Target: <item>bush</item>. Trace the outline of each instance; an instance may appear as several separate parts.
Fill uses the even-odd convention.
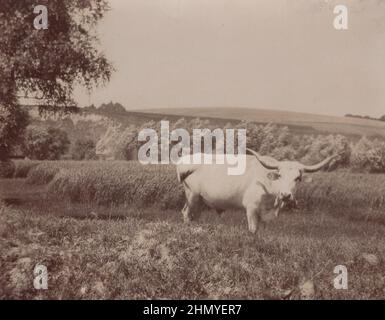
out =
[[[61,156],[67,152],[70,144],[67,134],[65,131],[59,129],[51,128],[46,129],[38,127],[31,127],[27,129],[25,141],[22,147],[24,154],[31,159],[38,160],[58,160]]]
[[[326,168],[328,170],[332,170],[338,167],[346,167],[350,164],[351,148],[349,142],[347,138],[341,135],[334,135],[322,136],[320,135],[313,139],[308,147],[307,152],[303,157],[301,161],[306,164],[312,164],[317,163],[321,161],[327,157],[333,155],[338,154],[339,156],[329,164]]]
[[[96,145],[96,154],[103,155],[107,158],[112,158],[115,160],[132,160],[137,157],[133,156],[133,150],[137,150],[136,149],[138,142],[137,135],[139,129],[134,126],[130,126],[123,129],[119,127],[114,126],[110,126],[105,133],[99,140]]]
[[[239,124],[236,128],[246,128],[247,132],[247,146],[252,149],[259,152],[263,155],[272,155],[275,151],[278,155],[279,153],[278,149],[283,148],[289,145],[291,140],[293,136],[290,132],[289,128],[275,125],[271,123],[264,125],[258,125],[245,121]]]
[[[380,143],[368,152],[368,157],[370,165],[370,171],[374,173],[385,173],[385,143]]]
[[[74,160],[94,160],[97,158],[96,154],[96,150],[94,141],[90,139],[77,139],[71,151],[73,161]]]
[[[3,98],[0,104],[0,161],[7,161],[10,155],[14,149],[22,140],[25,129],[29,121],[28,113],[19,106],[14,102],[4,103]],[[9,163],[7,166],[10,167]]]
[[[385,143],[381,141],[375,140],[371,141],[364,137],[363,136],[356,144],[353,148],[351,160],[354,171],[366,171],[374,173],[385,173]]]
[[[280,161],[284,160],[299,161],[305,164],[312,164],[320,162],[327,157],[336,154],[340,156],[331,162],[326,169],[333,170],[339,167],[345,167],[349,166],[351,153],[350,141],[345,136],[339,135],[320,135],[316,136],[302,135],[298,135],[291,133],[289,128],[280,126],[274,124],[258,125],[243,120],[237,127],[247,129],[247,147],[253,149],[263,155],[269,155]]]
[[[365,137],[363,137],[353,146],[352,151],[351,162],[352,166],[355,171],[369,171],[370,167],[369,159],[368,159],[367,155],[369,151],[373,148],[373,143]]]

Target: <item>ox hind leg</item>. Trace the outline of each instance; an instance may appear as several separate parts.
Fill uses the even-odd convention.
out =
[[[225,210],[221,209],[215,209],[216,212],[219,217],[222,217],[222,215]]]

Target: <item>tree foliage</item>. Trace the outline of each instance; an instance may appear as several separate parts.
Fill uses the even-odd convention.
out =
[[[91,139],[77,139],[71,151],[72,157],[72,159],[77,160],[94,160],[97,158],[96,155],[96,151],[95,142]]]
[[[50,128],[46,129],[39,127],[29,127],[26,134],[25,141],[23,145],[23,152],[28,158],[36,160],[57,160],[68,151],[70,143],[66,132],[62,130],[54,128]]]
[[[242,121],[236,124],[228,123],[223,125],[222,129],[247,129],[247,147],[253,149],[262,155],[272,157],[279,161],[289,160],[296,161],[309,165],[317,163],[332,155],[338,155],[324,170],[330,171],[339,168],[350,168],[360,171],[385,173],[385,141],[376,139],[370,140],[364,137],[357,141],[340,134],[318,135],[307,135],[293,133],[288,127],[270,123],[266,124],[259,124],[249,121]],[[138,134],[141,129],[148,128],[156,131],[158,138],[158,151],[161,143],[160,121],[150,121],[136,127],[132,125],[127,127],[114,125],[109,126],[104,135],[102,135],[96,146],[96,153],[102,155],[107,159],[132,160],[134,154],[144,142],[138,142]],[[170,123],[170,131],[179,128],[186,129],[192,138],[193,129],[206,128],[212,132],[217,128],[217,124],[197,118],[193,119],[181,118]],[[170,140],[170,150],[176,143]],[[215,145],[213,142],[213,152],[216,152]],[[237,139],[233,142],[237,145]],[[190,140],[190,147],[193,147]]]
[[[137,144],[138,140],[137,135],[139,131],[135,126],[130,126],[126,128],[123,128],[115,126],[109,126],[105,133],[96,144],[96,153],[105,157],[106,158],[112,158],[118,160],[130,160],[135,159],[134,153],[137,151]]]
[[[0,104],[0,161],[6,161],[9,157],[11,151],[13,147],[21,142],[26,127],[28,123],[28,116],[26,112],[15,105],[11,104],[4,105]]]
[[[101,19],[108,8],[106,0],[40,0],[38,4],[47,6],[48,12],[48,29],[36,30],[33,22],[37,15],[32,11],[37,4],[34,0],[1,0],[0,11],[0,118],[0,153],[8,156],[10,149],[22,134],[27,124],[19,107],[20,97],[34,98],[41,111],[65,112],[73,111],[76,105],[73,99],[73,90],[76,85],[81,85],[89,89],[110,79],[112,69],[111,65],[97,47],[97,37],[95,31],[96,24]]]

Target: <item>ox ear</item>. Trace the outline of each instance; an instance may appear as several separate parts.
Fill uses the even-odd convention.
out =
[[[306,175],[303,180],[305,183],[310,183],[314,180],[313,179],[310,175]]]
[[[278,169],[278,164],[271,161],[269,161],[258,154],[258,153],[251,149],[247,148],[246,149],[247,153],[254,155],[259,162],[266,168],[271,170],[275,170]]]

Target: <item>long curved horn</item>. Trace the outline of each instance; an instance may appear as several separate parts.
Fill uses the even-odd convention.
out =
[[[332,160],[337,157],[338,157],[338,155],[334,155],[329,157],[317,164],[309,166],[304,166],[304,171],[309,173],[318,171],[319,170],[326,165]]]
[[[255,151],[248,148],[246,148],[246,150],[257,158],[257,159],[265,168],[273,170],[278,169],[278,165],[270,163],[260,158],[262,157],[256,152]]]

